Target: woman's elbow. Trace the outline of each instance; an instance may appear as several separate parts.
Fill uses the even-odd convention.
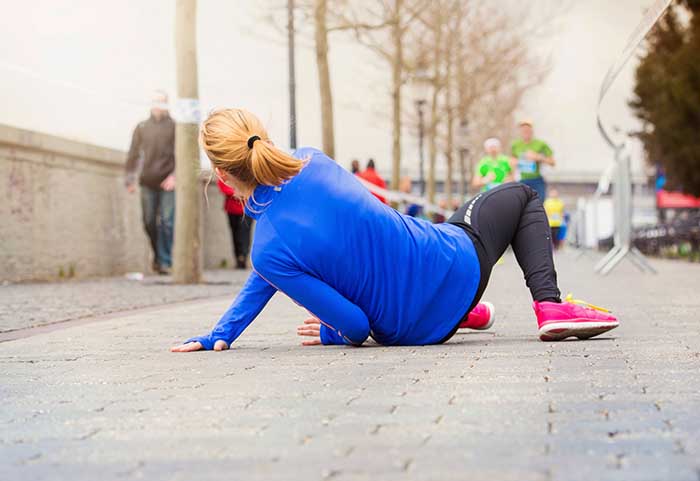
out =
[[[343,338],[346,343],[350,345],[358,347],[362,345],[369,336],[369,325],[365,328],[356,328],[349,331],[343,333]]]

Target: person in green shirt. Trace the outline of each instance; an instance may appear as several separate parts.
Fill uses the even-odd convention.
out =
[[[538,194],[543,202],[546,198],[546,184],[540,172],[542,163],[552,166],[556,165],[551,148],[543,141],[533,137],[533,125],[531,120],[524,120],[519,123],[520,138],[513,141],[511,148],[511,154],[517,166],[520,181],[534,189]]]
[[[513,180],[513,172],[510,163],[510,159],[505,155],[501,153],[501,142],[496,138],[489,138],[484,143],[484,147],[486,154],[479,162],[476,167],[476,171],[472,181],[472,186],[481,189],[481,191],[486,191],[504,183]]]

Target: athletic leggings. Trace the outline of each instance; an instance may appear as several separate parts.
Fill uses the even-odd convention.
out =
[[[493,267],[510,245],[523,272],[527,286],[530,290],[533,300],[538,301],[546,300],[560,302],[560,292],[557,285],[557,276],[553,261],[551,231],[542,202],[535,191],[527,185],[511,182],[479,194],[462,206],[448,221],[463,228],[473,241],[480,263],[481,277],[478,289],[470,310],[478,303],[486,287]]]

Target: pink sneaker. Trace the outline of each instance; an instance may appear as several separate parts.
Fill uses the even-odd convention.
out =
[[[495,320],[495,309],[492,303],[488,302],[479,302],[469,314],[467,320],[460,323],[459,328],[466,328],[478,330],[486,330],[491,327]]]
[[[535,301],[533,305],[538,321],[540,341],[560,341],[572,336],[581,339],[588,339],[620,326],[618,320],[610,314],[609,310],[573,299],[570,293],[561,303]]]

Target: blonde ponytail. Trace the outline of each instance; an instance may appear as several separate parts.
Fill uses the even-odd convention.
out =
[[[276,148],[268,142],[260,141],[253,144],[250,157],[252,174],[258,184],[269,185],[278,185],[284,181],[296,175],[299,171],[302,165],[301,161]]]
[[[227,172],[243,184],[253,189],[258,185],[279,185],[298,174],[304,162],[275,147],[270,140],[267,133],[259,119],[251,113],[242,109],[223,109],[212,112],[202,125],[200,136],[201,144],[213,166]]]

